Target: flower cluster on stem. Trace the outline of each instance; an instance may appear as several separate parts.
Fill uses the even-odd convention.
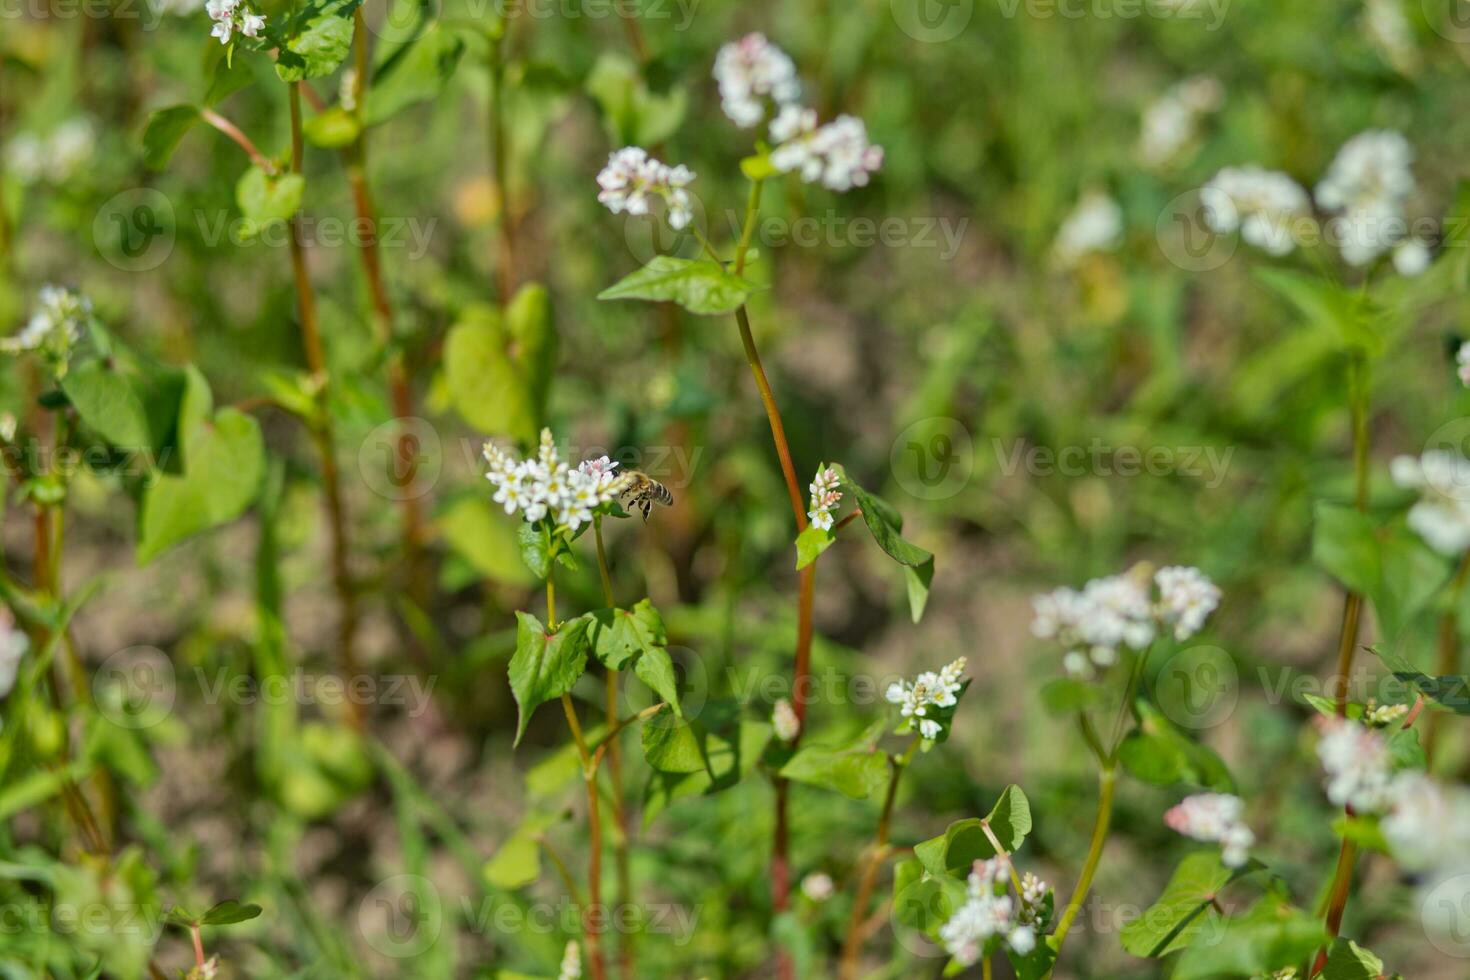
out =
[[[885,694],[887,702],[900,706],[901,723],[898,732],[903,733],[916,729],[924,741],[935,742],[946,729],[966,682],[962,678],[968,660],[961,656],[938,672],[927,671],[920,674],[913,680],[902,679],[890,685]]]
[[[1035,949],[1038,931],[1046,926],[1045,899],[1049,889],[1046,883],[1029,873],[1021,880],[1018,895],[1010,895],[1011,866],[1008,856],[1000,855],[992,859],[976,861],[968,878],[966,900],[940,928],[939,935],[947,952],[962,966],[971,966],[1000,942],[1024,957]]]
[[[1255,844],[1255,835],[1242,820],[1244,805],[1242,800],[1235,795],[1216,793],[1204,793],[1190,796],[1166,812],[1164,819],[1167,826],[1181,834],[1196,840],[1222,844],[1222,861],[1227,867],[1236,868],[1245,865],[1249,858],[1249,849]]]
[[[240,0],[208,0],[205,6],[206,12],[214,23],[211,33],[212,37],[218,38],[222,45],[227,45],[236,31],[246,38],[255,39],[260,37],[265,25],[266,19],[264,15],[254,13]]]
[[[15,354],[38,351],[59,373],[64,373],[66,364],[74,347],[81,339],[84,327],[92,315],[92,304],[87,298],[72,290],[48,284],[40,289],[34,311],[24,327],[16,334],[0,341],[0,352]]]
[[[1422,537],[1429,546],[1443,554],[1453,556],[1461,554],[1470,546],[1470,459],[1445,450],[1429,450],[1418,458],[1403,455],[1393,460],[1390,471],[1394,482],[1401,487],[1419,491],[1420,498],[1409,510],[1407,518],[1409,527]]]
[[[490,442],[485,443],[483,454],[489,466],[485,477],[495,488],[494,501],[502,505],[506,514],[521,513],[532,524],[547,518],[559,530],[574,532],[584,524],[590,523],[597,508],[615,500],[627,485],[627,478],[616,474],[617,464],[606,457],[584,460],[574,468],[561,459],[550,430],[542,430],[537,456],[522,461]]]
[[[812,526],[822,530],[830,530],[833,525],[833,515],[843,496],[839,488],[840,479],[834,467],[824,467],[818,471],[809,487],[810,494],[808,516]]]
[[[643,148],[632,146],[616,150],[596,179],[600,188],[598,200],[614,214],[644,215],[650,212],[650,199],[657,198],[664,202],[668,224],[676,231],[685,228],[692,218],[691,199],[686,187],[693,181],[695,174],[683,165],[670,166],[653,157]]]

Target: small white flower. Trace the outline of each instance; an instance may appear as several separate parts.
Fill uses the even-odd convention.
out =
[[[1386,742],[1378,733],[1355,722],[1337,718],[1320,720],[1323,733],[1316,750],[1327,778],[1326,793],[1330,801],[1339,806],[1349,806],[1357,813],[1377,813],[1383,811],[1392,800],[1392,759]]]
[[[1305,191],[1286,174],[1253,166],[1224,168],[1202,188],[1200,195],[1205,221],[1214,232],[1225,234],[1238,230],[1246,242],[1273,255],[1285,255],[1295,246],[1294,223],[1310,213],[1310,201]]]
[[[1390,475],[1399,486],[1419,490],[1420,498],[1410,509],[1407,520],[1409,527],[1422,537],[1431,547],[1445,555],[1456,556],[1470,548],[1470,459],[1442,450],[1429,450],[1417,459],[1407,456],[1399,456],[1391,463]],[[1462,376],[1467,368],[1462,364]]]
[[[721,46],[714,63],[713,74],[718,85],[723,109],[729,118],[743,129],[757,125],[765,115],[765,99],[769,98],[779,106],[784,106],[800,98],[800,86],[792,59],[760,33],[751,33],[737,41]]]
[[[1407,277],[1415,277],[1427,270],[1432,260],[1431,252],[1425,243],[1416,239],[1406,239],[1395,248],[1392,257],[1393,266],[1400,275]]]
[[[1155,576],[1160,596],[1158,611],[1161,622],[1173,626],[1175,638],[1181,642],[1188,639],[1201,629],[1205,621],[1218,605],[1221,595],[1220,590],[1196,568],[1172,566],[1160,569]]]
[[[870,174],[881,168],[884,156],[882,148],[870,142],[864,123],[855,117],[842,115],[832,122],[818,128],[815,111],[788,104],[771,125],[771,136],[778,144],[771,152],[770,161],[773,168],[782,173],[798,172],[805,183],[820,181],[828,189],[840,192],[867,185]]]
[[[580,948],[576,941],[572,940],[567,943],[557,980],[579,980],[582,976],[582,968]]]
[[[1203,117],[1219,108],[1223,101],[1223,89],[1218,80],[1207,76],[1195,76],[1176,84],[1146,109],[1143,115],[1138,152],[1145,166],[1157,170],[1185,163],[1198,141],[1198,133]]]
[[[1207,793],[1190,796],[1165,813],[1165,824],[1177,832],[1194,839],[1222,845],[1222,862],[1228,867],[1241,867],[1247,862],[1249,849],[1255,842],[1255,835],[1242,821],[1244,806],[1239,798],[1228,794]]]
[[[912,681],[902,680],[890,685],[885,694],[886,700],[900,706],[900,715],[907,722],[917,728],[922,738],[932,741],[937,739],[944,729],[941,721],[933,716],[937,709],[953,708],[963,687],[962,676],[968,660],[961,656],[938,672],[923,672]]]
[[[266,18],[245,8],[240,0],[207,0],[205,7],[207,15],[215,22],[210,35],[218,38],[222,44],[229,44],[233,33],[237,31],[247,38],[258,38],[263,30]]]
[[[646,150],[636,146],[623,148],[611,154],[608,162],[596,179],[600,188],[598,199],[614,214],[644,215],[650,212],[650,196],[664,201],[667,221],[675,231],[686,227],[692,218],[691,198],[686,188],[696,175],[682,164],[672,167],[648,155]]]
[[[76,292],[60,287],[48,285],[39,290],[37,304],[26,325],[15,335],[0,340],[0,352],[14,354],[37,350],[63,369],[72,348],[82,337],[83,328],[92,314],[91,302]]]
[[[839,489],[840,480],[834,467],[826,467],[818,471],[809,487],[810,498],[808,516],[812,526],[822,530],[830,530],[833,525],[833,513],[843,497]]]
[[[613,473],[617,465],[606,457],[583,461],[574,469],[560,459],[550,429],[542,431],[536,459],[521,462],[492,443],[485,443],[483,454],[488,464],[486,478],[495,489],[492,500],[502,505],[507,514],[522,513],[526,521],[533,523],[550,516],[557,528],[572,532],[592,520],[597,507],[616,499],[627,485],[626,479]]]
[[[1367,0],[1362,19],[1363,31],[1369,40],[1395,69],[1404,75],[1413,74],[1417,69],[1420,60],[1411,25],[1406,15],[1400,0]]]
[[[1444,786],[1419,771],[1398,774],[1393,783],[1391,811],[1381,820],[1381,829],[1393,855],[1400,865],[1411,872],[1421,872],[1449,862],[1463,863],[1470,858],[1470,791],[1458,786]]]
[[[773,706],[772,723],[775,734],[781,741],[791,743],[800,735],[800,722],[792,705],[788,699],[782,698]]]
[[[815,872],[805,876],[801,883],[801,888],[804,895],[813,902],[825,902],[835,894],[835,885],[831,876],[823,872]]]
[[[1122,209],[1110,196],[1097,190],[1086,193],[1059,229],[1053,248],[1053,253],[1058,263],[1065,268],[1073,267],[1084,257],[1093,253],[1110,251],[1116,248],[1122,236],[1124,226]]]
[[[1470,340],[1461,344],[1456,353],[1457,374],[1463,385],[1470,387]]]
[[[1317,201],[1324,210],[1341,213],[1339,244],[1345,260],[1355,266],[1365,265],[1391,246],[1405,234],[1403,206],[1416,187],[1411,168],[1413,152],[1406,139],[1399,133],[1388,130],[1372,130],[1354,136],[1341,148],[1315,192]]]

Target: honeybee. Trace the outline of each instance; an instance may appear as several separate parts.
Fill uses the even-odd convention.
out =
[[[674,497],[666,487],[643,472],[636,470],[627,470],[622,474],[627,483],[619,497],[628,507],[640,509],[646,523],[654,502],[668,507],[674,503]]]

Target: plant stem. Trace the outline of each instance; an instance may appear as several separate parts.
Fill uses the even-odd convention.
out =
[[[920,738],[916,736],[901,757],[889,757],[890,776],[877,827],[874,843],[860,880],[850,917],[841,959],[840,974],[841,980],[852,980],[856,979],[865,931],[863,927],[867,908],[882,865],[887,855],[892,812],[900,779],[920,743]]]
[[[190,930],[196,961],[196,967],[202,969],[205,965],[205,955],[202,942],[201,928],[197,925],[192,925]]]
[[[377,215],[367,178],[366,128],[362,127],[352,144],[343,150],[343,158],[358,220],[365,230],[358,250],[372,303],[379,341],[388,352],[387,375],[394,415],[401,422],[394,467],[412,467],[417,444],[403,421],[413,416],[413,396],[403,354],[394,347],[394,316],[381,261]],[[421,607],[427,604],[427,574],[424,565],[422,504],[417,494],[405,493],[400,501],[405,574],[409,596]],[[364,16],[360,7],[354,11],[355,50],[354,103],[359,120],[370,69]]]
[[[546,626],[548,631],[554,632],[556,628],[556,607],[554,582],[549,574],[545,584],[547,621]]]
[[[1370,437],[1368,427],[1368,367],[1366,355],[1358,350],[1349,355],[1349,402],[1352,430],[1354,474],[1354,501],[1357,512],[1366,513],[1368,502]],[[1346,718],[1350,675],[1355,657],[1362,605],[1362,595],[1350,590],[1345,597],[1340,634],[1336,672],[1333,678],[1334,697],[1337,714]]]
[[[605,742],[613,817],[617,830],[613,838],[614,856],[618,881],[618,902],[620,906],[628,904],[632,893],[628,814],[624,805],[620,728],[617,721],[619,681],[619,671],[608,667],[605,675],[607,736]],[[605,603],[610,609],[616,606],[602,531],[602,516],[597,514],[593,521],[596,554]],[[628,980],[635,974],[631,932],[622,929],[619,933],[619,959],[621,974]]]
[[[511,24],[507,19],[500,22],[500,33],[489,39],[489,74],[491,85],[488,103],[488,128],[490,137],[491,169],[491,186],[499,206],[499,224],[498,231],[499,253],[498,270],[500,299],[502,304],[509,303],[514,290],[515,276],[514,264],[515,244],[514,218],[509,195],[508,155],[507,150],[508,143],[504,122],[504,48]]]
[[[745,356],[765,410],[793,511],[798,533],[806,529],[808,522],[782,419],[755,343],[746,307],[742,305],[735,312]],[[814,560],[799,573],[797,638],[793,664],[792,695],[793,708],[798,722],[798,741],[804,728],[813,626],[812,620],[816,564]],[[785,780],[775,777],[775,816],[771,879],[773,909],[779,915],[789,907],[790,895],[788,785]],[[752,180],[742,232],[734,263],[736,275],[742,274],[759,206],[762,182]],[[783,980],[794,977],[794,965],[784,949],[777,949],[778,976]]]
[[[601,859],[602,844],[600,803],[596,780],[596,769],[570,695],[562,694],[560,700],[583,767],[583,776],[588,808],[588,829],[590,844],[587,903],[582,910],[583,933],[593,980],[606,980],[606,967],[596,922],[601,913]],[[554,601],[548,578],[548,602]]]
[[[338,662],[349,683],[358,675],[355,642],[358,620],[355,590],[349,568],[346,514],[335,451],[334,425],[331,418],[329,373],[316,314],[314,295],[305,257],[298,213],[290,218],[290,249],[298,301],[301,333],[307,364],[318,387],[319,414],[312,427],[322,465],[323,488],[329,523],[333,580],[339,607],[339,624],[337,644]],[[289,89],[293,173],[301,174],[304,154],[301,113],[300,82],[292,82]],[[347,699],[347,721],[355,727],[361,727],[364,721],[355,700]]]
[[[1099,771],[1099,794],[1097,814],[1087,857],[1077,884],[1054,934],[1054,943],[1058,951],[1079,913],[1093,881],[1108,835],[1112,816],[1116,771],[1114,765],[1106,765]]]
[[[269,174],[274,175],[277,171],[275,164],[263,155],[251,140],[233,123],[213,110],[205,108],[200,110],[200,119],[231,139],[246,152],[253,164]]]
[[[1470,579],[1470,549],[1463,556],[1449,588],[1449,603],[1439,620],[1438,641],[1435,672],[1439,677],[1458,673],[1460,660],[1459,651],[1459,623],[1458,608],[1463,595],[1467,579]],[[1427,763],[1432,768],[1440,732],[1441,715],[1436,712],[1429,715],[1424,736],[1424,744]]]

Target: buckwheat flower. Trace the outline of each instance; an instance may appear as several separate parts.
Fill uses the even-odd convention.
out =
[[[922,738],[931,741],[936,740],[943,731],[943,724],[938,715],[945,709],[954,707],[963,688],[962,676],[967,664],[967,658],[960,657],[938,672],[923,672],[912,681],[900,680],[890,685],[885,694],[886,700],[900,707],[900,715],[907,723],[918,730]]]
[[[1470,340],[1461,344],[1456,353],[1457,375],[1464,386],[1470,387]]]
[[[1242,821],[1244,805],[1238,797],[1228,794],[1207,793],[1190,796],[1166,812],[1164,819],[1167,826],[1179,833],[1196,840],[1222,844],[1222,863],[1231,868],[1241,867],[1247,862],[1249,849],[1255,842],[1255,835]]]
[[[0,698],[4,698],[13,688],[17,676],[19,665],[24,655],[29,648],[29,639],[26,633],[17,627],[13,613],[8,607],[0,607]]]
[[[830,899],[835,893],[835,885],[831,876],[823,872],[815,872],[805,876],[801,883],[801,889],[804,895],[813,902],[821,903]]]
[[[1393,857],[1406,871],[1421,872],[1448,861],[1470,857],[1470,791],[1458,786],[1444,786],[1421,772],[1405,772],[1398,775],[1393,782],[1391,810],[1381,821],[1380,826]]]
[[[1273,255],[1286,255],[1295,245],[1293,226],[1295,222],[1310,214],[1310,201],[1305,191],[1286,174],[1253,166],[1224,168],[1201,189],[1200,198],[1206,223],[1214,231],[1223,235],[1238,230],[1246,242]]]
[[[1470,460],[1456,454],[1441,450],[1430,450],[1417,459],[1407,456],[1394,458],[1390,468],[1392,478],[1398,486],[1419,490],[1420,498],[1408,511],[1407,524],[1435,550],[1450,556],[1462,554],[1470,545]]]
[[[91,316],[91,302],[72,290],[49,285],[39,291],[36,307],[26,325],[15,335],[0,340],[0,352],[15,354],[32,351],[40,352],[64,371],[65,363],[73,346],[81,339],[84,326]]]
[[[1336,718],[1322,718],[1319,723],[1323,733],[1318,745],[1317,753],[1327,778],[1326,791],[1329,800],[1338,806],[1349,806],[1357,813],[1376,813],[1385,809],[1392,800],[1392,760],[1386,741],[1377,732],[1352,721]]]
[[[636,146],[623,148],[611,154],[608,162],[596,179],[601,189],[597,198],[614,214],[626,213],[636,215],[649,214],[651,198],[658,198],[665,203],[666,219],[672,228],[679,230],[687,226],[692,217],[691,199],[686,187],[696,177],[694,173],[682,165],[671,167],[648,155],[646,150]]]
[[[789,743],[794,741],[800,733],[800,722],[790,701],[783,698],[778,700],[774,706],[772,716],[772,723],[775,734],[781,741]]]
[[[73,118],[64,122],[53,131],[47,143],[47,150],[49,157],[49,172],[53,182],[63,183],[91,162],[95,146],[95,131],[91,122],[84,118]]]
[[[819,180],[828,189],[840,192],[867,185],[870,174],[882,167],[883,149],[870,142],[864,123],[855,117],[842,115],[832,122],[818,127],[814,110],[791,105],[783,108],[771,127],[771,136],[778,144],[771,152],[770,161],[773,168],[782,173],[798,172],[805,183]]]
[[[797,100],[800,95],[800,86],[792,59],[760,33],[750,33],[736,42],[728,43],[721,47],[714,62],[713,75],[718,85],[722,107],[729,118],[743,129],[757,125],[765,115],[765,100],[769,99],[782,107]]]
[[[1036,614],[1032,630],[1038,637],[1057,640],[1074,651],[1085,650],[1092,663],[1104,668],[1116,662],[1119,648],[1125,646],[1137,650],[1150,646],[1156,636],[1158,626],[1146,582],[1140,582],[1138,576],[1130,573],[1091,580],[1080,592],[1065,587],[1032,599]]]
[[[1427,270],[1432,260],[1430,249],[1425,243],[1417,239],[1407,239],[1394,248],[1392,255],[1392,262],[1395,269],[1400,275],[1407,277],[1415,277]]]
[[[1089,679],[1094,676],[1095,672],[1094,666],[1087,656],[1077,651],[1071,651],[1063,656],[1063,669],[1069,676],[1079,679]]]
[[[1409,710],[1409,705],[1405,704],[1380,705],[1370,699],[1366,707],[1363,718],[1365,724],[1375,728],[1385,728],[1398,722],[1406,716]]]
[[[1158,615],[1164,626],[1172,626],[1176,640],[1185,641],[1199,631],[1208,617],[1218,605],[1221,595],[1220,590],[1197,568],[1173,566],[1160,569],[1154,577],[1159,591]]]
[[[1034,873],[1027,872],[1022,876],[1021,887],[1021,895],[1023,906],[1033,908],[1040,906],[1049,890],[1047,883],[1037,877]]]
[[[572,532],[591,521],[597,508],[616,499],[627,486],[627,479],[613,473],[617,464],[604,457],[583,461],[574,469],[562,460],[549,429],[543,429],[536,456],[533,460],[518,460],[492,443],[484,445],[483,454],[488,464],[486,478],[495,488],[494,501],[502,505],[507,514],[521,513],[526,521],[533,523],[549,517],[557,528]]]
[[[567,943],[557,980],[579,980],[582,976],[582,968],[580,948],[576,941],[572,940]]]
[[[1152,169],[1161,169],[1184,163],[1198,140],[1198,131],[1203,117],[1219,108],[1223,101],[1223,88],[1217,79],[1207,76],[1195,76],[1175,84],[1161,97],[1146,108],[1142,118],[1138,152],[1143,164]]]
[[[1407,75],[1413,74],[1417,70],[1419,58],[1410,23],[1399,0],[1367,0],[1362,16],[1362,28],[1369,41],[1398,72]]]
[[[962,965],[971,966],[979,960],[985,945],[992,936],[1009,934],[1012,929],[1013,902],[1008,896],[991,894],[971,895],[940,928],[939,937],[946,951]]]
[[[818,471],[809,487],[810,495],[808,517],[813,526],[822,530],[830,530],[833,525],[833,514],[843,496],[839,489],[840,479],[834,467],[825,467]]]
[[[1124,226],[1122,209],[1109,195],[1098,191],[1091,191],[1084,195],[1059,230],[1053,248],[1054,259],[1065,268],[1073,267],[1088,254],[1110,251],[1116,248],[1122,236]]]
[[[1406,139],[1399,133],[1388,130],[1370,130],[1353,137],[1339,151],[1316,190],[1316,200],[1324,210],[1342,213],[1339,245],[1345,260],[1355,267],[1366,264],[1391,247],[1404,233],[1403,206],[1416,187],[1411,168],[1413,153]]]

